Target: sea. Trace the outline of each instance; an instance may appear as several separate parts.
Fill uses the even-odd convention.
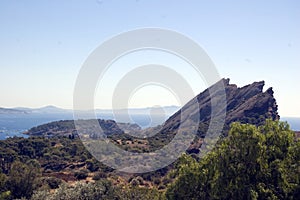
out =
[[[0,140],[3,140],[7,138],[16,136],[19,137],[28,137],[28,135],[22,134],[26,131],[33,127],[47,123],[55,121],[64,120],[73,120],[73,113],[58,113],[52,114],[32,113],[30,114],[0,114]],[[146,128],[151,126],[155,126],[163,123],[169,116],[160,116],[158,115],[152,116],[140,114],[131,115],[131,119],[130,123],[135,123],[141,126],[142,128]],[[296,131],[300,131],[300,118],[290,117],[282,117],[280,121],[287,121],[289,124],[292,130]],[[97,118],[104,119],[114,119],[111,114],[103,114],[97,116]],[[121,121],[119,122],[130,122],[128,121]]]
[[[22,134],[31,128],[44,124],[55,121],[64,120],[73,120],[73,113],[57,113],[53,114],[33,113],[28,114],[0,114],[0,140],[3,140],[7,138],[16,136],[19,137],[23,137],[27,138],[29,135]],[[119,122],[131,123],[135,123],[144,128],[158,125],[164,122],[169,116],[164,115],[162,116],[158,115],[154,115],[150,116],[146,114],[135,114],[131,115],[129,121],[127,117],[122,116],[118,116]],[[104,113],[106,114],[98,114],[97,117],[99,119],[112,119],[117,120],[112,114]]]
[[[288,122],[288,123],[290,126],[291,130],[298,131],[300,131],[300,118],[294,117],[281,117],[281,119],[279,120],[284,121]]]

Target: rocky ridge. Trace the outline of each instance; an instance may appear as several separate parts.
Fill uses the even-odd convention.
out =
[[[200,113],[198,121],[204,126],[208,126],[210,122],[211,118],[211,104],[212,96],[217,101],[221,101],[222,92],[216,91],[210,96],[210,89],[214,87],[223,83],[225,91],[226,97],[226,112],[224,128],[225,131],[229,129],[230,124],[233,122],[249,123],[252,124],[259,125],[263,124],[266,119],[279,120],[280,117],[277,112],[278,108],[276,101],[273,95],[273,90],[274,89],[270,88],[265,91],[263,89],[265,82],[263,81],[257,82],[247,85],[243,87],[237,87],[237,85],[228,83],[231,81],[228,79],[222,79],[217,83],[204,91],[198,95],[184,106],[176,113],[167,120],[164,125],[162,132],[175,131],[179,126],[182,122],[181,118],[181,114],[183,110],[189,110],[189,107],[194,106],[191,102],[197,102],[198,104]],[[192,116],[193,112],[189,115]],[[222,90],[221,86],[219,90]],[[218,102],[215,103],[217,106]]]

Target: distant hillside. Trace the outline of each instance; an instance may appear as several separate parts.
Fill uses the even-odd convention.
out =
[[[72,112],[72,110],[64,109],[54,106],[50,105],[48,106],[47,106],[39,108],[34,108],[20,107],[13,108],[15,109],[23,111],[29,113],[38,114],[36,113],[41,114],[52,114],[57,113],[55,114],[64,113]]]
[[[43,136],[47,137],[64,136],[77,136],[77,132],[75,128],[75,125],[73,120],[60,120],[62,121],[57,121],[45,124],[35,127],[32,128],[24,133],[25,134],[32,136]],[[106,120],[98,119],[98,122],[100,126],[106,135],[119,134],[123,134],[127,132],[138,131],[142,129],[137,125],[135,124],[121,123],[116,123],[115,121],[111,120]],[[89,136],[94,138],[93,134],[95,133],[93,127],[88,127],[90,123],[91,120],[81,120],[83,122],[79,124],[85,126],[80,128],[83,128],[91,133]]]
[[[13,109],[4,108],[0,108],[0,114],[27,114],[28,112],[23,110]]]
[[[50,105],[45,107],[37,108],[17,107],[12,109],[4,108],[0,108],[0,112],[7,113],[26,113],[31,114],[29,113],[38,114],[54,114],[71,113],[74,111],[70,109],[65,109]],[[107,115],[111,115],[115,114],[120,115],[129,113],[132,115],[144,115],[149,113],[155,109],[157,108],[153,107],[147,107],[143,108],[138,108],[118,109],[114,110],[110,109],[94,109],[96,110],[94,112],[98,115],[103,115],[101,114]],[[161,107],[163,110],[165,115],[170,116],[180,109],[180,107],[176,106],[172,105],[174,106],[165,106]],[[84,113],[87,112],[89,113],[91,111],[79,111]]]

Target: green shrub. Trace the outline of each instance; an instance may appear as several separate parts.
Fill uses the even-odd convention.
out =
[[[142,188],[136,187],[131,187],[133,188],[125,189],[121,194],[121,199],[124,200],[161,200],[165,199],[162,193],[155,189]]]
[[[86,170],[78,170],[80,171],[76,171],[74,174],[74,175],[78,180],[82,180],[87,178],[88,176],[88,171]]]
[[[103,172],[96,172],[93,177],[93,180],[99,180],[105,178],[107,178],[107,174]]]
[[[135,177],[130,180],[130,184],[135,187],[136,186],[140,185],[144,185],[144,181],[142,177],[138,176],[136,177]]]
[[[58,188],[60,184],[62,184],[63,181],[60,179],[53,177],[47,177],[45,180],[45,181],[50,188],[51,189],[56,189]]]
[[[119,194],[120,193],[121,193],[118,188],[114,187],[109,181],[105,180],[101,180],[94,183],[83,183],[79,182],[74,185],[75,186],[70,186],[66,184],[61,184],[58,189],[54,193],[50,193],[50,191],[45,190],[37,191],[33,194],[31,200],[99,200],[97,199],[113,200],[120,199]]]
[[[13,198],[20,198],[24,197],[29,198],[32,194],[33,190],[37,187],[38,183],[38,178],[40,175],[40,170],[39,165],[36,160],[31,160],[25,164],[24,164],[18,161],[17,161],[12,164],[11,168],[7,182],[7,187],[9,191],[10,191]]]

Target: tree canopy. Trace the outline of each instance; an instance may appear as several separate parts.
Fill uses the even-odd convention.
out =
[[[265,124],[259,127],[247,124],[233,123],[230,130],[228,137],[222,140],[214,149],[198,162],[190,156],[185,155],[181,158],[180,163],[177,169],[177,180],[167,189],[166,196],[169,199],[295,199],[300,196],[300,187],[299,183],[300,175],[300,142],[295,137],[294,132],[290,130],[287,123],[268,120]]]

